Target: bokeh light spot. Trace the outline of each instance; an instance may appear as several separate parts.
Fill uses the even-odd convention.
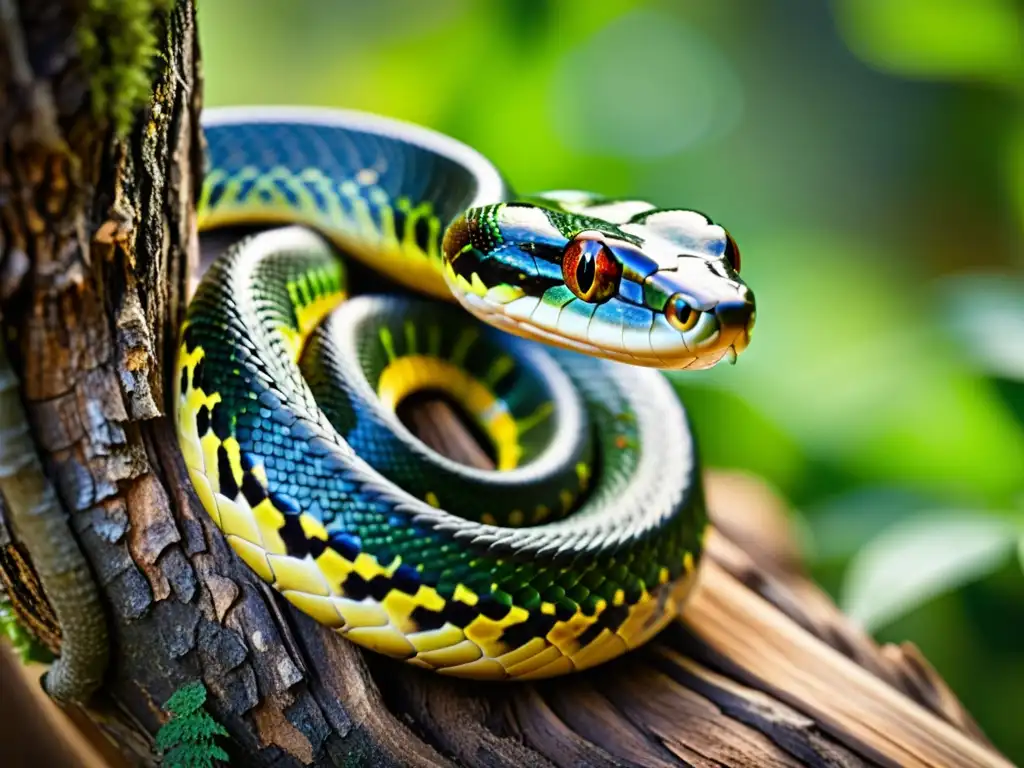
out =
[[[554,127],[565,143],[578,151],[628,157],[659,157],[677,153],[728,131],[736,122],[742,110],[742,89],[731,64],[716,45],[699,31],[668,14],[644,10],[618,18],[566,53],[553,76],[549,103]]]

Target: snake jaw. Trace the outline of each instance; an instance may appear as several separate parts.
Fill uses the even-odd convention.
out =
[[[692,354],[684,344],[669,357],[662,351],[652,350],[649,340],[644,347],[637,347],[626,350],[605,347],[562,333],[553,332],[531,320],[528,313],[518,312],[507,304],[491,301],[488,297],[471,293],[457,295],[459,303],[468,311],[483,322],[515,335],[552,346],[629,365],[652,368],[681,370],[708,367],[717,363],[724,354],[724,350],[712,358]]]

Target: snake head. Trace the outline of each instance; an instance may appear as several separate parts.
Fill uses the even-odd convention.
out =
[[[442,244],[446,281],[460,303],[481,320],[518,335],[597,356],[637,365],[670,369],[710,368],[725,357],[731,361],[748,346],[755,318],[754,295],[739,276],[740,251],[727,231],[698,212],[674,209],[657,209],[643,201],[610,201],[583,193],[559,192],[532,199],[472,208],[449,225]]]

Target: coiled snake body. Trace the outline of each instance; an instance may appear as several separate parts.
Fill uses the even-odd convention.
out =
[[[300,225],[262,232],[235,245],[209,269],[189,307],[180,345],[176,398],[179,440],[197,496],[243,561],[301,610],[367,648],[442,673],[488,679],[548,677],[592,666],[646,642],[676,614],[692,582],[706,521],[694,443],[683,409],[657,368],[705,368],[746,348],[754,316],[752,295],[738,276],[738,252],[728,234],[701,214],[565,191],[528,199],[513,198],[498,172],[474,150],[425,129],[355,113],[298,109],[227,109],[205,115],[209,168],[200,203],[200,226],[273,222]],[[440,393],[459,405],[492,449],[495,471],[471,469],[433,451],[415,438],[396,415],[404,399],[421,390]],[[344,264],[324,238],[403,288],[430,297],[360,296],[346,300]]]

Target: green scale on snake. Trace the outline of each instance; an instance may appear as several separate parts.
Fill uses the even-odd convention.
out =
[[[200,226],[290,223],[239,241],[210,267],[189,306],[180,348],[176,398],[179,441],[197,495],[242,560],[301,610],[367,648],[441,673],[488,679],[532,679],[591,667],[646,642],[677,614],[693,581],[706,521],[696,448],[683,408],[658,368],[706,368],[745,350],[754,321],[754,297],[738,275],[739,253],[729,234],[700,213],[572,191],[515,198],[492,165],[469,147],[425,129],[357,113],[303,109],[227,109],[205,115],[209,168],[200,203]],[[475,469],[444,457],[418,440],[396,415],[404,399],[418,392],[442,393],[461,408],[492,448],[494,470]],[[336,248],[396,285],[394,292],[348,298],[344,261]]]

